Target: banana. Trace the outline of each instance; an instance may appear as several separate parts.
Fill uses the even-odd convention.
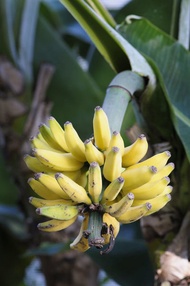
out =
[[[109,146],[110,141],[111,137],[109,124],[107,116],[103,109],[99,106],[97,106],[94,111],[93,124],[93,128],[95,141],[95,145],[101,150],[103,151],[107,149]]]
[[[65,191],[72,201],[76,202],[77,204],[84,203],[88,205],[89,205],[92,203],[90,198],[89,198],[85,189],[66,176],[60,173],[57,173],[55,176],[56,179],[63,191]]]
[[[81,251],[79,252],[84,252],[88,250],[90,248],[89,245],[87,237],[85,236],[85,232],[88,228],[88,226],[89,216],[85,216],[81,225],[81,227],[78,235],[75,239],[70,245],[70,248],[76,250]]]
[[[105,178],[109,181],[113,181],[114,180],[120,176],[122,171],[122,158],[120,149],[117,147],[112,147],[111,151],[107,154],[103,168],[103,174]]]
[[[137,164],[133,165],[127,168],[129,169],[133,169],[138,168],[142,166],[155,166],[159,172],[163,167],[164,167],[171,156],[171,153],[168,151],[164,151],[164,152],[157,154]]]
[[[43,184],[33,178],[29,178],[28,181],[28,183],[35,193],[41,197],[45,199],[50,200],[60,199],[60,196],[59,196],[51,190],[47,189]]]
[[[169,177],[165,177],[160,180],[154,182],[150,181],[149,182],[145,184],[140,186],[140,187],[133,189],[131,191],[134,195],[135,196],[135,200],[143,200],[151,199],[161,194],[165,188],[170,182],[170,181]],[[128,192],[126,191],[122,191],[122,194],[124,195]]]
[[[128,210],[126,209],[129,209],[133,203],[134,199],[134,197],[133,193],[129,193],[123,197],[122,198],[122,199],[117,202],[107,206],[108,205],[104,205],[103,207],[105,212],[110,214],[112,216],[118,218],[116,217],[120,216]]]
[[[55,177],[52,176],[48,174],[40,173],[36,173],[34,176],[36,180],[37,180],[45,186],[47,190],[49,190],[53,192],[60,198],[66,199],[70,199],[70,198],[62,189],[55,178]]]
[[[124,142],[122,137],[120,133],[116,131],[115,130],[112,134],[112,135],[109,145],[107,149],[104,153],[106,155],[110,152],[113,147],[116,146],[121,150],[121,154],[123,155],[124,149]]]
[[[37,148],[42,149],[49,150],[57,152],[62,152],[60,151],[59,151],[53,148],[48,144],[44,141],[41,140],[37,137],[34,136],[30,138],[30,141],[33,148]]]
[[[96,148],[93,144],[91,139],[89,139],[84,142],[85,148],[85,152],[86,160],[87,160],[89,164],[93,162],[97,162],[101,167],[104,163],[104,154]]]
[[[114,239],[116,238],[119,232],[120,228],[120,224],[117,220],[117,219],[107,213],[104,213],[103,216],[103,224],[105,224],[107,228],[108,232],[106,234],[102,234],[103,237],[105,241],[105,245],[106,244],[110,243],[110,227],[111,226],[113,227],[113,231]]]
[[[71,219],[62,221],[63,220],[57,220],[55,219],[49,220],[45,222],[40,223],[37,225],[38,229],[43,231],[50,232],[54,232],[62,230],[68,227],[73,224],[76,220],[78,216],[77,215],[72,218]]]
[[[67,176],[74,181],[78,180],[78,179],[81,175],[82,173],[80,168],[79,170],[75,171],[64,171],[66,172],[63,171],[62,173]]]
[[[64,125],[65,133],[65,137],[66,143],[70,151],[75,158],[81,162],[85,162],[86,161],[85,152],[85,148],[84,144],[80,138],[78,134],[74,128],[71,122],[67,121]]]
[[[61,151],[63,151],[62,149],[57,143],[54,138],[52,133],[51,132],[50,128],[46,125],[44,124],[40,124],[39,127],[39,131],[44,139],[47,143],[49,145],[54,149]]]
[[[77,215],[79,211],[77,206],[65,205],[64,205],[58,204],[60,205],[47,206],[41,207],[36,209],[36,213],[39,215],[42,215],[53,219],[62,220],[69,220],[76,216]]]
[[[87,171],[85,167],[81,172],[81,175],[75,180],[74,180],[76,183],[84,188],[88,187],[87,186],[87,181],[88,183],[87,176]]]
[[[173,190],[173,188],[170,184],[169,186],[167,186],[161,194],[162,195],[170,194]]]
[[[155,174],[156,175],[152,177],[151,181],[156,181],[164,177],[165,177],[169,176],[172,171],[173,171],[175,167],[174,163],[170,163],[168,164],[161,169],[160,171]]]
[[[118,178],[111,182],[105,190],[104,190],[101,202],[103,204],[108,201],[113,201],[117,196],[120,192],[123,186],[125,181],[123,177],[118,177]]]
[[[77,203],[75,203],[70,200],[60,199],[50,200],[42,199],[34,197],[30,197],[29,199],[29,203],[33,205],[34,207],[39,208],[46,206],[61,205],[74,205]]]
[[[157,168],[153,166],[150,167],[146,166],[140,166],[139,168],[131,169],[128,168],[121,174],[125,181],[123,188],[123,191],[126,192],[131,191],[131,190],[141,186],[142,185],[150,181],[152,177],[156,174],[157,170]]]
[[[49,168],[45,166],[35,157],[31,156],[27,154],[27,155],[24,156],[24,160],[28,168],[34,172],[44,172],[49,173],[53,171]]]
[[[48,121],[50,128],[52,134],[54,139],[63,151],[68,152],[70,152],[69,148],[68,148],[65,137],[65,132],[61,126],[54,117],[51,116]]]
[[[82,168],[83,164],[83,163],[78,161],[71,153],[59,153],[47,150],[41,149],[35,149],[34,148],[33,153],[39,160],[39,161],[47,167],[54,171],[76,171]]]
[[[124,167],[128,167],[137,163],[144,157],[147,152],[148,148],[148,143],[146,138],[144,134],[141,134],[134,143],[127,147],[125,147],[124,152],[122,158],[122,166]]]
[[[99,203],[100,199],[100,197],[102,190],[102,176],[100,167],[98,163],[96,162],[92,162],[90,165],[89,169],[88,178],[88,193],[89,193],[93,203]]]
[[[151,204],[149,203],[144,204],[139,206],[130,207],[125,213],[118,217],[117,218],[117,219],[119,222],[124,224],[131,223],[139,219],[143,216],[147,214],[151,209]]]

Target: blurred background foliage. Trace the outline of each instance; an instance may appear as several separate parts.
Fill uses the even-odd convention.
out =
[[[0,178],[1,182],[0,203],[0,284],[4,286],[16,285],[21,286],[40,285],[31,283],[26,277],[27,270],[34,258],[52,256],[62,252],[68,252],[68,242],[52,243],[45,236],[45,247],[35,228],[38,219],[28,204],[28,198],[31,192],[27,186],[27,178],[31,175],[26,169],[22,159],[25,153],[30,152],[28,141],[30,136],[34,135],[37,130],[37,126],[51,114],[62,124],[68,120],[72,122],[82,139],[87,139],[92,132],[92,119],[94,107],[98,105],[102,105],[107,87],[116,74],[98,51],[86,33],[66,9],[56,0],[0,0],[0,145],[1,149],[0,158]],[[145,96],[139,102],[141,114],[131,103],[127,111],[122,129],[123,136],[137,121],[145,129],[152,144],[167,142],[171,145],[173,152],[173,160],[176,164],[177,177],[182,187],[182,191],[174,202],[180,215],[179,221],[189,207],[190,196],[187,190],[189,183],[188,179],[190,151],[190,138],[189,134],[190,126],[190,99],[188,95],[190,88],[189,75],[190,57],[188,49],[178,42],[179,28],[180,0],[143,0],[132,0],[121,8],[111,11],[114,18],[119,25],[117,29],[120,34],[139,51],[143,54],[152,67],[157,79],[157,85],[153,96]],[[123,226],[113,251],[107,256],[100,256],[98,251],[92,250],[87,253],[107,275],[121,285],[131,286],[144,285],[149,286],[153,285],[154,269],[138,222],[131,225]],[[138,15],[144,18],[127,25],[125,21],[125,17],[132,14]],[[126,145],[130,140],[125,136]]]

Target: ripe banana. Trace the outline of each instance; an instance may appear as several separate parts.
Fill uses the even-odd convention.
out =
[[[151,205],[150,203],[146,203],[146,204],[138,206],[130,207],[125,213],[118,217],[117,218],[117,219],[119,222],[124,224],[131,223],[139,219],[143,216],[147,214],[151,209]]]
[[[42,172],[51,173],[52,171],[51,169],[45,166],[35,157],[31,156],[27,154],[27,155],[24,156],[24,160],[28,168],[32,171],[36,173],[37,172]]]
[[[157,154],[137,164],[131,166],[127,169],[134,169],[138,167],[138,168],[142,166],[155,166],[159,172],[163,167],[164,167],[171,156],[171,153],[168,151],[164,151],[164,152]]]
[[[54,232],[62,230],[68,227],[73,224],[76,220],[78,216],[77,215],[72,218],[68,220],[57,220],[55,219],[49,220],[45,222],[40,223],[37,225],[38,229],[43,231],[50,232]]]
[[[88,228],[88,226],[89,216],[87,216],[89,215],[85,216],[81,225],[80,231],[78,235],[75,239],[70,245],[70,248],[76,250],[81,251],[79,252],[84,252],[88,250],[90,248],[89,245],[87,237],[85,236],[85,232]]]
[[[85,148],[84,144],[80,138],[78,134],[74,128],[71,122],[67,121],[64,125],[65,133],[65,137],[66,143],[69,149],[72,154],[77,160],[81,162],[85,162],[86,161],[85,152]]]
[[[100,196],[102,191],[102,176],[100,167],[98,163],[96,162],[92,162],[90,165],[89,169],[88,178],[88,192],[90,195],[92,202],[96,204],[97,202],[98,204],[100,200]]]
[[[88,205],[92,204],[91,203],[91,199],[88,196],[86,191],[83,187],[79,185],[69,178],[61,173],[57,173],[55,176],[56,179],[63,191],[65,191],[70,198],[70,199],[78,204],[84,203]]]
[[[35,193],[41,197],[45,199],[50,200],[60,199],[60,196],[59,196],[51,190],[47,189],[43,184],[33,178],[29,178],[28,181],[28,183]]]
[[[62,205],[61,204],[57,205],[41,207],[36,209],[36,213],[39,215],[43,215],[50,218],[60,220],[69,220],[76,216],[77,215],[79,211],[77,206],[66,205]]]
[[[173,171],[175,167],[174,163],[170,163],[165,166],[159,171],[155,174],[156,175],[152,177],[151,181],[156,181],[164,177],[165,177],[169,176],[172,171]]]
[[[85,167],[81,170],[81,173],[79,177],[75,180],[74,181],[79,185],[86,189],[87,187],[87,181],[88,183],[87,176],[87,171]]]
[[[39,129],[39,131],[44,139],[47,143],[49,145],[54,149],[61,151],[62,151],[62,149],[57,143],[54,138],[52,133],[51,132],[50,128],[46,125],[44,124],[40,124]]]
[[[42,199],[34,197],[30,197],[29,199],[29,203],[33,205],[34,207],[39,208],[46,206],[61,205],[74,205],[77,203],[75,203],[70,200],[60,199],[50,200]]]
[[[173,188],[173,187],[169,185],[170,186],[167,186],[161,194],[162,195],[170,194],[172,192]]]
[[[62,189],[58,183],[54,176],[48,174],[42,173],[36,173],[34,176],[36,180],[37,180],[46,187],[46,189],[50,191],[55,193],[60,198],[66,199],[70,199],[70,198]]]
[[[120,176],[122,171],[122,161],[121,150],[117,147],[112,147],[111,151],[107,154],[103,168],[103,174],[105,178],[109,181],[113,181],[114,180]]]
[[[125,181],[123,188],[123,190],[125,193],[142,185],[150,181],[157,171],[157,168],[153,166],[150,167],[146,166],[140,166],[140,167],[133,169],[128,168],[121,174]]]
[[[95,141],[95,145],[101,150],[103,151],[107,149],[109,146],[110,141],[111,137],[109,124],[107,116],[103,109],[99,106],[98,105],[95,109],[95,111],[93,119],[93,128]]]
[[[111,151],[111,149],[115,146],[116,146],[121,150],[121,154],[123,155],[124,149],[124,142],[122,137],[120,133],[116,131],[115,130],[112,134],[112,135],[109,145],[108,149],[103,153],[106,155]]]
[[[166,205],[171,199],[171,195],[169,194],[162,195],[162,194],[154,198],[147,201],[148,200],[135,200],[134,203],[134,207],[137,206],[138,206],[142,205],[146,203],[150,203],[151,204],[151,208],[145,215],[145,216],[149,215],[158,211]]]
[[[61,126],[54,117],[51,116],[48,121],[50,128],[52,134],[54,139],[61,148],[62,150],[66,152],[70,152],[70,151],[67,145],[65,137],[65,132]]]
[[[81,169],[83,165],[83,163],[78,161],[71,153],[61,153],[53,152],[48,150],[40,149],[34,149],[33,152],[34,155],[38,158],[40,162],[54,171],[75,171]]]
[[[150,181],[148,183],[144,184],[137,188],[131,190],[135,197],[135,201],[138,200],[145,199],[143,200],[148,200],[153,198],[161,194],[165,188],[170,182],[170,181],[169,177],[165,177],[160,180],[154,182]],[[128,192],[126,191],[122,191],[122,194],[124,195]]]
[[[37,148],[41,149],[48,150],[56,152],[62,152],[58,150],[53,148],[43,140],[41,140],[37,137],[34,136],[30,138],[30,141],[33,148]]]
[[[107,206],[108,205],[104,205],[103,207],[105,212],[110,214],[112,216],[118,218],[116,217],[120,216],[128,210],[132,205],[134,200],[134,196],[133,193],[129,193],[126,195],[120,200],[119,201]]]
[[[86,160],[87,160],[89,164],[93,162],[97,162],[101,167],[104,163],[104,154],[96,148],[93,144],[91,139],[89,139],[84,142],[85,148],[85,152]]]
[[[144,134],[141,134],[134,143],[127,147],[125,147],[124,152],[122,158],[122,166],[124,167],[128,167],[137,163],[144,157],[147,152],[148,148],[148,143],[146,138]]]
[[[110,242],[110,234],[109,229],[110,231],[110,226],[114,227],[113,228],[113,232],[114,238],[116,238],[119,232],[120,228],[120,224],[117,220],[117,219],[107,213],[104,213],[103,216],[103,224],[105,224],[107,226],[108,232],[109,233],[103,234],[102,235],[105,241],[104,243],[107,244]]]
[[[111,182],[105,190],[104,190],[101,202],[103,204],[108,201],[113,201],[117,196],[120,192],[123,186],[125,181],[123,177],[118,177],[118,178]]]

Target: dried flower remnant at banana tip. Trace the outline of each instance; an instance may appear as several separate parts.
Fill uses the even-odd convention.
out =
[[[38,224],[38,229],[48,232],[60,231],[68,227],[76,221],[79,216],[83,217],[78,237],[70,244],[70,248],[83,252],[93,246],[101,250],[101,254],[108,253],[113,247],[120,228],[120,223],[127,224],[158,211],[170,201],[172,188],[168,177],[174,168],[174,163],[167,163],[171,155],[169,151],[162,152],[153,156],[146,160],[141,161],[147,152],[148,144],[146,137],[142,134],[134,143],[126,147],[120,133],[116,130],[111,135],[108,119],[103,109],[99,106],[94,109],[93,127],[94,137],[83,142],[71,122],[67,121],[62,128],[55,118],[50,117],[47,125],[43,124],[39,125],[39,132],[30,140],[33,151],[32,155],[26,155],[24,159],[28,168],[35,172],[34,177],[28,180],[29,185],[40,198],[30,197],[29,201],[36,209],[37,214],[46,216],[48,220]]]

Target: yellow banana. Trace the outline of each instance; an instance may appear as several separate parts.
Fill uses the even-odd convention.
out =
[[[159,172],[163,167],[164,167],[171,156],[171,153],[168,151],[164,151],[164,152],[157,154],[137,164],[131,166],[127,169],[133,169],[138,168],[142,166],[155,166]]]
[[[54,138],[52,133],[51,132],[50,128],[46,125],[44,124],[40,124],[39,129],[39,131],[44,139],[47,143],[49,145],[53,148],[57,150],[62,151],[62,149],[57,143]]]
[[[91,139],[89,139],[84,142],[85,148],[85,152],[86,160],[87,160],[89,164],[93,162],[97,162],[101,167],[104,163],[104,154],[96,148],[93,144]]]
[[[34,149],[33,152],[34,155],[38,158],[40,162],[54,171],[76,171],[82,168],[83,164],[83,163],[78,161],[71,153],[61,153],[53,152],[48,150],[40,149]]]
[[[78,216],[77,215],[72,218],[68,220],[57,220],[55,219],[49,220],[45,222],[40,223],[37,225],[38,229],[43,231],[50,232],[54,232],[62,230],[68,227],[73,224],[76,220]]]
[[[174,163],[170,163],[165,166],[159,171],[155,174],[156,175],[152,177],[151,181],[156,181],[164,177],[165,177],[169,176],[172,171],[173,171],[175,167]]]
[[[87,176],[87,171],[85,167],[84,169],[82,169],[80,176],[75,180],[74,180],[76,183],[84,188],[87,188],[87,181],[88,183]]]
[[[117,216],[117,220],[121,223],[128,224],[126,223],[131,223],[139,219],[143,216],[147,214],[151,208],[151,204],[150,203],[146,203],[146,204],[138,206],[130,207],[125,213],[118,217]]]
[[[77,206],[65,205],[58,204],[60,205],[47,206],[41,207],[36,209],[36,213],[39,215],[42,215],[53,219],[62,220],[69,220],[76,216],[78,214],[78,210],[79,211]]]
[[[62,173],[67,176],[74,181],[76,181],[81,175],[81,169],[80,169],[76,171],[66,171],[68,172],[64,171],[66,172],[63,171]]]
[[[130,190],[134,189],[150,181],[152,177],[156,174],[157,170],[157,168],[153,166],[150,167],[146,166],[140,166],[139,168],[131,169],[128,168],[121,174],[125,181],[123,188],[123,191],[126,192]]]
[[[108,205],[104,205],[103,207],[105,212],[110,214],[112,216],[118,218],[116,217],[120,216],[128,210],[126,209],[129,209],[133,203],[134,199],[134,197],[133,193],[129,193],[123,197],[122,198],[122,199],[117,202],[107,206]]]
[[[95,145],[101,150],[106,150],[109,146],[110,141],[111,137],[109,124],[107,116],[103,109],[99,106],[98,105],[95,109],[95,111],[93,121],[93,128],[95,141]]]
[[[103,224],[105,224],[108,231],[106,234],[102,234],[103,237],[105,241],[104,243],[106,244],[110,243],[110,226],[114,227],[113,228],[113,233],[114,239],[116,238],[119,232],[120,228],[120,224],[117,220],[117,219],[107,213],[104,213],[103,216]]]
[[[123,177],[118,177],[118,178],[111,182],[105,190],[104,190],[101,202],[103,204],[108,201],[113,201],[117,196],[120,192],[123,186],[125,181]]]
[[[138,200],[145,199],[143,200],[151,199],[161,194],[165,188],[170,182],[170,181],[169,177],[165,177],[160,180],[154,182],[150,181],[147,183],[137,188],[131,190],[135,197],[135,201]],[[126,191],[122,191],[122,194],[124,195],[128,192]]]
[[[125,147],[124,152],[122,158],[122,166],[124,167],[128,167],[137,163],[144,157],[147,152],[148,148],[148,143],[146,138],[144,134],[141,134],[134,143],[127,147]]]
[[[30,138],[30,141],[33,148],[37,148],[42,149],[49,150],[57,152],[62,152],[53,148],[48,144],[44,141],[39,139],[38,137],[34,137],[34,136]]]
[[[104,152],[106,156],[109,153],[113,147],[116,146],[120,149],[122,155],[123,155],[124,149],[124,142],[122,137],[120,133],[116,131],[115,130],[112,134],[112,135],[109,145],[108,149]]]
[[[98,163],[96,162],[92,162],[90,165],[89,169],[88,178],[88,191],[89,193],[93,203],[99,203],[100,199],[100,197],[102,190],[102,176],[100,167]]]
[[[35,179],[39,181],[41,183],[49,190],[53,192],[58,196],[61,198],[66,199],[70,199],[70,198],[62,189],[55,178],[55,177],[52,176],[48,174],[42,173],[36,173],[35,175]]]
[[[46,166],[45,166],[35,157],[31,156],[27,154],[27,155],[24,156],[24,160],[28,168],[34,172],[45,172],[49,173],[53,171],[52,170]]]
[[[88,196],[86,191],[83,187],[79,185],[69,178],[61,173],[57,173],[55,176],[56,179],[63,191],[65,191],[72,201],[76,202],[78,204],[84,203],[88,205],[92,204],[91,203],[91,199]]]
[[[42,199],[34,197],[30,197],[29,199],[29,203],[33,205],[34,207],[38,208],[46,206],[61,205],[74,205],[77,203],[75,203],[70,200],[60,199],[50,200]]]
[[[74,128],[71,122],[67,121],[64,125],[65,133],[65,137],[66,143],[70,151],[74,157],[78,160],[82,162],[84,162],[86,161],[85,152],[85,148],[84,144],[80,138],[78,134]]]
[[[119,177],[121,175],[122,167],[122,158],[120,149],[117,147],[112,147],[111,151],[107,154],[103,168],[103,174],[105,178],[109,181],[112,181]]]
[[[80,231],[78,235],[75,239],[70,245],[70,248],[76,250],[81,251],[79,252],[84,252],[86,251],[90,248],[89,245],[87,237],[85,236],[85,232],[88,228],[88,226],[89,216],[85,216],[81,225]]]
[[[166,195],[171,193],[173,189],[174,188],[170,185],[168,186],[167,186],[161,194],[162,195]]]
[[[59,196],[51,190],[47,189],[43,184],[33,178],[29,178],[28,181],[28,183],[35,193],[41,197],[48,200],[60,199],[60,196]]]
[[[65,137],[65,132],[61,126],[54,117],[51,116],[48,121],[50,128],[52,134],[54,139],[60,147],[60,148],[66,152],[70,152],[70,151],[67,145]]]

